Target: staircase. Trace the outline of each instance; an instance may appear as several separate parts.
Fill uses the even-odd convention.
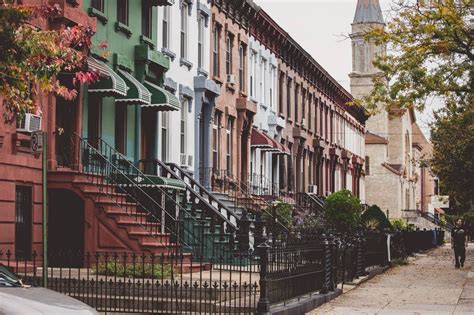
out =
[[[305,193],[307,192],[296,193],[296,204],[300,211],[300,215],[303,217],[310,216],[314,216],[320,222],[324,223],[324,201],[319,197],[315,194]]]
[[[437,217],[433,214],[428,212],[417,210],[417,214],[426,220],[434,224],[439,228],[441,228],[449,232],[451,232],[454,227],[453,225],[447,222],[441,226],[439,218]]]
[[[232,213],[206,205],[206,200],[194,194],[190,203],[189,186],[178,178],[162,177],[145,174],[124,156],[101,139],[83,139],[75,134],[71,140],[74,153],[69,169],[53,172],[51,188],[63,188],[67,182],[72,183],[72,188],[88,202],[92,202],[97,210],[96,217],[102,229],[114,235],[121,250],[171,255],[189,253],[199,257],[215,254],[217,249],[213,242],[217,236],[221,243],[224,239],[231,248],[234,241],[236,229],[236,220],[231,221]]]

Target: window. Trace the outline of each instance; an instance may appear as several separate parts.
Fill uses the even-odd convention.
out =
[[[232,74],[232,53],[233,43],[233,39],[231,34],[228,34],[227,38],[226,39],[226,74]]]
[[[318,120],[318,100],[315,94],[314,101],[314,130],[317,135],[318,132],[317,124]]]
[[[170,49],[169,45],[170,23],[169,18],[170,20],[170,8],[169,6],[165,6],[163,9],[163,13],[162,30],[162,34],[163,40],[162,47],[165,48]]]
[[[221,113],[217,112],[215,114],[213,126],[213,143],[212,150],[213,164],[213,168],[214,172],[218,172],[219,170],[219,158],[220,138],[220,114]]]
[[[299,92],[300,86],[299,84],[295,84],[294,101],[294,109],[295,115],[294,120],[295,118],[295,123],[298,122],[298,104]]]
[[[312,130],[311,129],[312,125],[312,94],[310,93],[308,93],[308,129]]]
[[[168,159],[168,120],[169,122],[168,116],[168,112],[162,112],[161,115],[161,160],[166,162]]]
[[[286,90],[287,98],[287,118],[291,118],[291,89],[292,79],[288,77],[287,82],[287,92]]]
[[[306,102],[306,90],[304,89],[302,89],[302,122],[305,118]]]
[[[245,70],[244,72],[245,66],[245,48],[244,44],[240,44],[239,49],[239,85],[240,91],[245,91]]]
[[[213,75],[217,77],[219,77],[220,73],[219,68],[219,44],[220,30],[218,26],[214,26],[213,39]]]
[[[230,176],[232,173],[232,159],[233,139],[233,119],[232,117],[228,117],[227,123],[226,134],[226,166],[227,174]]]
[[[91,7],[102,12],[104,12],[104,0],[91,0]]]
[[[128,25],[129,9],[129,4],[128,0],[117,0],[117,21],[123,24]]]
[[[269,105],[272,110],[273,110],[274,97],[273,92],[274,94],[274,68],[275,68],[272,64],[270,67],[270,72],[269,89]]]
[[[16,186],[15,205],[15,247],[17,254],[17,258],[20,257],[23,259],[30,259],[32,246],[32,186]]]
[[[142,7],[142,35],[147,37],[151,39],[152,37],[152,12],[152,7],[145,4],[143,4]]]
[[[253,98],[255,98],[255,69],[256,71],[255,67],[257,56],[257,54],[253,51],[251,52],[250,61],[250,96]]]
[[[115,106],[115,146],[116,150],[123,154],[126,154],[127,122],[127,105],[120,104]]]
[[[434,179],[434,195],[437,195],[435,196],[439,195],[440,191],[439,190],[439,181],[438,179]]]
[[[181,103],[180,118],[180,153],[184,155],[185,153],[186,155],[187,135],[187,118],[188,104],[188,100],[187,98],[183,98]]]
[[[334,141],[334,113],[331,109],[330,114],[330,142],[333,143]]]
[[[260,68],[260,99],[262,104],[266,104],[266,100],[265,79],[265,74],[267,66],[267,62],[266,60],[262,58]]]
[[[370,175],[370,158],[369,156],[365,156],[365,175]]]
[[[198,20],[198,68],[204,68],[204,53],[205,55],[204,48],[204,32],[205,34],[204,27],[205,23],[204,18],[203,16],[200,16]]]
[[[282,73],[280,73],[279,78],[279,83],[278,81],[279,87],[279,96],[278,94],[279,102],[278,106],[279,108],[279,113],[282,114],[283,112],[283,101],[284,83],[284,74]]]
[[[187,36],[188,24],[188,5],[185,3],[183,3],[181,9],[181,19],[180,40],[180,54],[181,58],[187,59],[187,48],[188,40]]]

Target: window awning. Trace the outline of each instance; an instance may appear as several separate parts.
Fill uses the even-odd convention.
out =
[[[121,69],[117,70],[121,78],[123,78],[129,88],[127,94],[125,98],[116,98],[115,102],[127,103],[137,105],[143,105],[150,104],[151,100],[151,94],[146,87],[141,84],[133,75]]]
[[[105,63],[89,56],[87,60],[89,70],[95,71],[99,75],[100,79],[88,86],[88,92],[93,93],[97,93],[105,96],[122,97],[127,95],[127,91],[128,89],[127,85],[123,79]]]
[[[266,149],[271,149],[273,148],[273,144],[270,138],[255,128],[252,128],[251,141],[251,147],[255,148]]]
[[[134,174],[115,173],[111,175],[111,180],[117,185],[123,187],[132,187],[136,185],[140,187],[157,187],[178,190],[185,190],[186,188],[185,184],[182,180],[163,177],[150,175],[143,176]]]
[[[291,152],[289,148],[285,145],[277,142],[277,144],[278,144],[280,148],[280,152],[277,154],[291,155]]]
[[[152,83],[145,81],[144,84],[147,89],[151,92],[151,100],[150,104],[141,105],[144,107],[151,107],[161,111],[171,111],[180,110],[180,103],[177,97],[164,89]]]

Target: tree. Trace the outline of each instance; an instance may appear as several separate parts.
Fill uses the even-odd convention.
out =
[[[439,177],[443,194],[447,194],[452,197],[455,207],[464,212],[471,210],[474,204],[474,115],[474,103],[465,108],[461,108],[449,110],[448,109],[437,115],[436,120],[432,128],[431,135],[433,146],[433,156],[430,162],[432,171]]]
[[[58,30],[44,30],[34,26],[42,20],[46,21],[58,15],[60,11],[59,6],[31,6],[14,4],[13,1],[3,1],[0,5],[0,93],[3,97],[4,113],[5,120],[10,122],[22,117],[26,112],[34,113],[40,111],[37,107],[37,97],[39,91],[54,93],[70,100],[76,97],[77,91],[64,86],[55,78],[61,74],[72,75],[74,83],[91,83],[98,78],[98,74],[86,70],[87,51],[90,47],[92,32],[90,28],[78,25]]]
[[[435,98],[442,99],[449,108],[465,107],[473,103],[474,75],[474,42],[469,23],[470,11],[470,0],[447,0],[441,1],[415,0],[397,0],[392,11],[394,15],[384,28],[373,28],[365,34],[366,40],[374,41],[377,45],[385,45],[390,53],[376,57],[374,63],[381,71],[374,79],[374,88],[364,99],[354,101],[364,106],[373,114],[382,106],[389,110],[395,108],[415,108],[422,111],[428,99]]]
[[[362,208],[359,199],[353,195],[349,190],[345,189],[331,194],[325,201],[324,206],[325,216],[328,223],[334,227],[337,232],[351,232],[361,225],[361,214]]]

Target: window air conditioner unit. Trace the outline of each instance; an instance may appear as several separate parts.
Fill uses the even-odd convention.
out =
[[[318,189],[317,185],[309,185],[308,188],[308,193],[311,194],[317,194],[318,190],[317,187]]]
[[[24,119],[18,122],[17,127],[17,131],[26,132],[33,132],[41,130],[41,120],[42,120],[41,116],[28,113],[26,113]]]
[[[326,198],[327,197],[332,193],[330,191],[326,191],[325,194]]]
[[[180,165],[187,168],[191,168],[193,164],[193,156],[191,155],[181,154],[180,157]]]
[[[232,84],[232,85],[236,84],[237,79],[236,76],[237,75],[232,74],[228,74],[227,77],[227,82],[228,84]]]

